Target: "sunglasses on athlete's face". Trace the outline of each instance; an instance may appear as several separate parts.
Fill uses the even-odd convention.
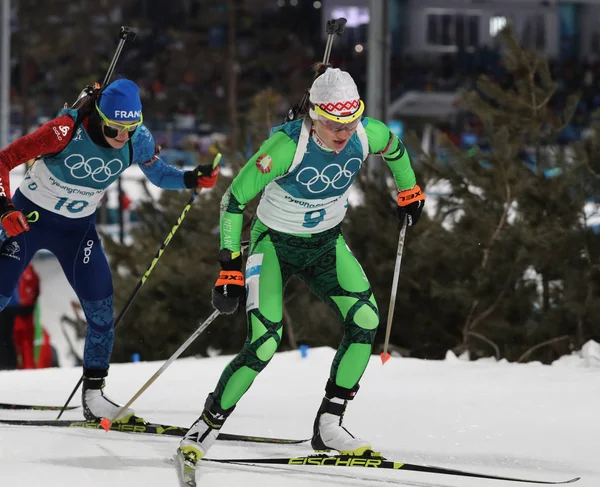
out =
[[[96,104],[96,109],[104,123],[103,128],[103,132],[106,137],[111,138],[116,138],[120,132],[127,131],[130,136],[143,122],[143,114],[139,121],[128,124],[122,124],[118,122],[109,120],[100,109]]]
[[[329,119],[322,116],[319,116],[318,120],[328,129],[334,132],[349,131],[349,132],[355,130],[360,122],[360,118],[348,123],[343,123],[334,121]]]
[[[124,127],[119,124],[115,125],[111,123],[107,123],[105,122],[103,126],[103,132],[105,136],[112,139],[117,137],[120,132],[127,131],[130,137],[137,128],[138,128],[139,124],[134,124],[136,125]]]
[[[333,132],[337,132],[346,131],[350,132],[356,129],[361,120],[361,116],[364,111],[364,103],[360,100],[357,110],[352,114],[348,116],[338,116],[327,112],[320,106],[315,104],[311,104],[311,108],[316,112],[318,121],[328,129]]]

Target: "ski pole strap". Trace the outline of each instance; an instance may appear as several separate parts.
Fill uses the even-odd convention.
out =
[[[27,217],[26,218],[29,223],[34,223],[38,221],[39,219],[39,213],[38,211],[34,211],[25,216]]]

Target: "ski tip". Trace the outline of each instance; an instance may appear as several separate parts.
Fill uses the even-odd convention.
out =
[[[383,352],[380,354],[381,358],[382,364],[385,364],[391,357],[391,355],[389,353]]]
[[[103,429],[107,432],[110,430],[111,425],[111,421],[107,418],[103,418],[100,422],[101,425]]]

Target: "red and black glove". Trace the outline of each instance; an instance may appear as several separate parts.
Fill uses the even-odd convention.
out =
[[[401,225],[403,224],[405,218],[407,218],[407,226],[414,226],[418,221],[425,203],[425,196],[419,186],[417,184],[412,188],[407,190],[399,191],[398,196],[398,205],[397,210]]]
[[[16,236],[25,231],[29,231],[30,227],[25,216],[21,211],[17,210],[12,202],[9,198],[2,196],[0,199],[0,223],[2,227],[6,232],[8,236],[12,237]]]
[[[219,253],[219,260],[222,269],[213,289],[212,294],[212,304],[215,309],[224,314],[230,314],[235,313],[240,303],[240,299],[245,297],[245,287],[244,276],[242,272],[242,260],[241,253],[238,252],[234,254],[228,249],[222,249]]]
[[[219,166],[213,168],[212,164],[198,165],[193,171],[184,171],[184,184],[188,189],[205,188],[211,188],[215,186],[219,173]]]

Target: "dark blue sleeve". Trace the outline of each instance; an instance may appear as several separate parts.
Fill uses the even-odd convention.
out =
[[[169,165],[159,157],[154,160],[152,160],[148,163],[140,163],[139,166],[145,176],[149,179],[151,183],[158,187],[165,189],[171,189],[175,190],[180,189],[186,189],[183,176],[184,171]]]
[[[152,184],[163,189],[171,189],[175,190],[182,189],[186,189],[183,176],[184,171],[174,167],[170,166],[159,157],[155,157],[155,144],[153,136],[145,126],[141,125],[135,132],[132,139],[133,153],[133,163],[137,163],[144,174]]]

